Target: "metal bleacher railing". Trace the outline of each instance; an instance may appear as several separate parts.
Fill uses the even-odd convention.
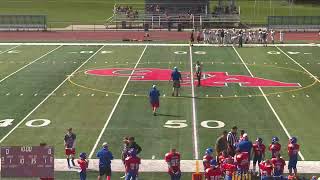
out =
[[[271,29],[294,30],[312,30],[319,29],[320,31],[320,16],[269,16],[268,19],[268,28]]]
[[[0,15],[0,30],[3,31],[42,31],[47,30],[47,20],[46,16],[42,15]]]

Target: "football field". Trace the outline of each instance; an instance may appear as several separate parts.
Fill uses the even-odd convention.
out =
[[[119,159],[123,136],[134,136],[143,149],[141,155],[143,159],[161,160],[171,147],[175,147],[181,152],[183,160],[201,159],[205,148],[214,145],[216,139],[223,130],[228,130],[235,125],[248,132],[249,138],[253,141],[258,137],[262,137],[266,145],[270,144],[272,136],[278,136],[283,147],[282,154],[287,159],[286,145],[290,136],[296,136],[301,147],[300,160],[320,161],[318,130],[320,113],[320,80],[320,46],[315,44],[284,45],[265,47],[254,46],[241,48],[235,47],[223,47],[200,45],[191,47],[187,44],[161,44],[47,43],[0,43],[0,146],[21,145],[31,146],[44,142],[55,147],[55,158],[60,159],[64,158],[63,138],[67,128],[72,127],[77,136],[77,152],[86,152],[94,159],[103,142],[108,142],[117,160]],[[171,97],[172,85],[169,81],[169,73],[175,66],[184,74],[180,97]],[[147,94],[153,84],[156,84],[161,93],[159,114],[153,117]],[[195,79],[192,75],[195,62],[200,61],[203,68],[203,86],[198,87]]]

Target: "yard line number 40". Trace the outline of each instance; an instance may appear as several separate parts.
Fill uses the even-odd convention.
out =
[[[223,128],[225,125],[225,123],[221,121],[215,120],[204,120],[206,121],[202,121],[200,124],[202,127],[212,129]],[[188,120],[168,120],[163,126],[163,127],[168,128],[186,128],[188,126],[187,121]]]
[[[32,119],[34,120],[30,120],[25,123],[26,126],[29,127],[41,127],[48,126],[51,122],[50,120],[46,119]],[[14,120],[15,119],[2,119],[4,120],[0,120],[0,128],[2,127],[6,127],[11,126]]]

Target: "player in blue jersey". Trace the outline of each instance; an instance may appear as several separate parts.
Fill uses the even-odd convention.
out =
[[[160,94],[159,90],[156,87],[156,85],[153,85],[151,90],[149,92],[149,97],[150,103],[152,107],[154,117],[155,115],[156,117],[156,113],[158,107],[159,109],[160,103],[159,98]]]
[[[181,73],[179,72],[177,67],[174,67],[174,69],[171,74],[171,77],[170,82],[172,79],[173,83],[173,89],[172,96],[178,96],[179,94],[179,90],[181,86],[180,82],[184,81],[182,79]]]

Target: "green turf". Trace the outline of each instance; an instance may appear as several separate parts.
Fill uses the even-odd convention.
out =
[[[51,145],[55,146],[56,158],[64,158],[63,139],[66,128],[73,127],[77,137],[77,151],[90,153],[118,98],[128,78],[106,77],[83,74],[88,69],[119,67],[125,68],[134,67],[145,47],[115,46],[105,46],[71,78],[72,83],[68,81],[59,88],[56,92],[25,120],[1,145],[36,145],[44,141]],[[170,147],[176,147],[182,154],[182,159],[191,159],[195,157],[194,150],[191,87],[182,87],[182,98],[170,98],[171,86],[168,82],[138,82],[130,81],[111,119],[98,144],[98,150],[103,141],[107,141],[116,158],[119,158],[122,137],[129,135],[135,136],[139,144],[143,147],[142,158],[147,159],[162,159]],[[206,147],[213,145],[217,137],[224,129],[228,130],[234,125],[248,131],[250,139],[253,140],[258,136],[262,137],[268,146],[273,135],[278,136],[283,146],[282,153],[287,158],[286,151],[287,137],[275,116],[257,88],[241,87],[236,84],[229,84],[228,87],[206,87],[195,88],[197,126],[200,157]],[[7,133],[19,122],[71,73],[93,54],[70,53],[72,52],[89,51],[95,52],[102,46],[64,46],[0,83],[0,106],[1,110],[0,119],[15,119],[12,126],[1,128],[0,134],[1,138]],[[319,160],[320,156],[315,145],[320,141],[312,137],[317,137],[317,118],[319,114],[317,110],[320,101],[318,96],[319,84],[317,83],[308,88],[297,91],[297,88],[262,88],[268,99],[291,135],[297,136],[301,145],[301,152],[307,160]],[[254,76],[287,82],[299,82],[303,87],[307,87],[314,82],[304,71],[283,54],[277,55],[268,54],[269,51],[278,51],[275,47],[261,48],[242,48],[237,50]],[[204,71],[214,71],[227,72],[231,75],[250,75],[232,47],[193,47],[192,52],[205,51],[205,55],[193,54],[193,62],[199,61],[203,62]],[[148,46],[141,59],[138,68],[159,68],[170,69],[176,65],[181,71],[190,72],[189,47],[154,47]],[[21,46],[16,49],[22,51],[17,54],[0,54],[0,60],[7,66],[1,66],[1,78],[55,48],[57,46]],[[290,55],[315,75],[319,75],[319,53],[317,47],[284,47],[284,51],[296,51],[312,53],[308,55]],[[151,113],[151,109],[146,94],[153,83],[158,85],[162,95],[167,95],[161,98],[160,116],[153,117]],[[25,127],[25,122],[33,119],[49,119],[52,123],[46,127],[36,128]],[[217,129],[204,128],[202,122],[207,120],[215,120],[225,122],[225,127]],[[168,120],[186,120],[187,128],[169,128],[163,127]],[[184,51],[188,54],[177,55],[175,51]],[[102,55],[101,51],[113,51]],[[8,46],[4,47],[0,47],[8,50]],[[211,127],[216,123],[209,123]]]
[[[107,19],[113,14],[113,8],[115,3],[131,4],[134,8],[143,10],[143,0],[136,0],[132,1],[124,0],[119,0],[115,1],[111,0],[106,1],[102,0],[86,1],[88,0],[51,0],[47,1],[37,0],[2,0],[0,10],[1,14],[41,14],[48,15],[48,27],[65,27],[74,24],[104,24]],[[306,2],[302,4],[294,4],[293,6],[289,6],[287,2],[283,0],[261,0],[257,1],[249,0],[241,0],[237,2],[237,6],[240,6],[241,12],[241,21],[245,23],[256,24],[265,24],[267,21],[266,17],[270,15],[283,16],[293,15],[298,16],[320,16],[319,4],[312,4]],[[211,0],[211,9],[217,4],[217,0]]]

